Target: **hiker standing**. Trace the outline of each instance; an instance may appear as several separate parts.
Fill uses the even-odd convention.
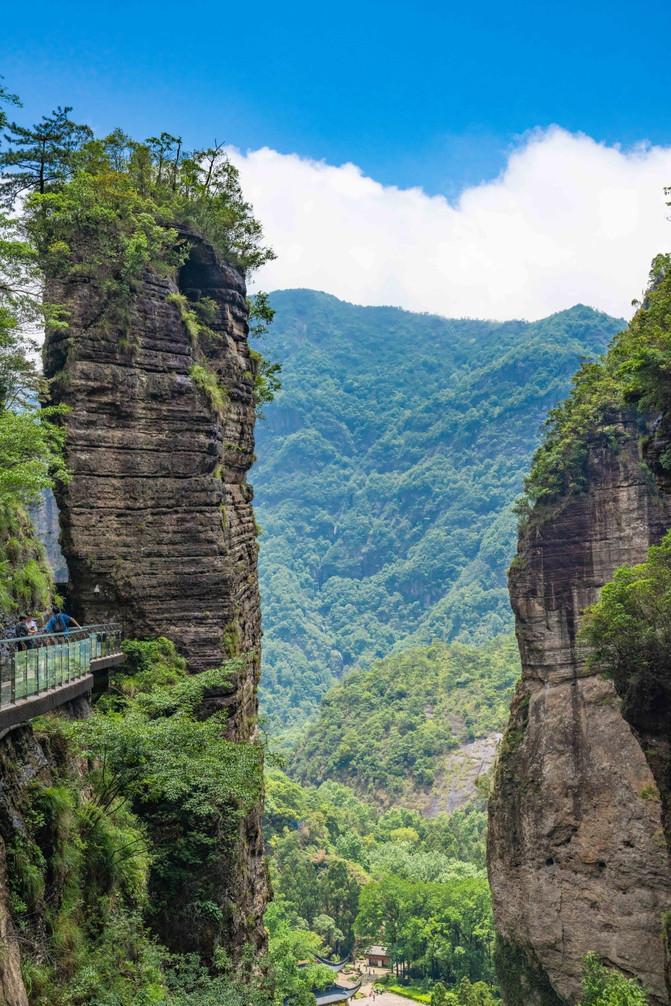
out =
[[[67,634],[71,626],[81,628],[78,622],[70,615],[63,611],[57,606],[52,606],[52,615],[44,627],[43,631],[47,634]]]

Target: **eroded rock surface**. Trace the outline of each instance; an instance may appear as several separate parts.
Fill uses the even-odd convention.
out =
[[[247,673],[234,683],[229,696],[232,734],[244,738],[255,715],[260,633],[260,613],[256,565],[257,550],[251,486],[245,481],[254,450],[253,366],[247,342],[247,312],[244,281],[236,270],[218,261],[209,245],[197,240],[177,283],[147,272],[130,307],[126,330],[120,331],[101,314],[101,296],[87,283],[53,291],[53,299],[65,300],[72,313],[68,331],[51,333],[45,350],[45,371],[53,379],[53,401],[68,406],[66,456],[73,480],[59,492],[63,550],[70,571],[72,599],[77,619],[90,623],[120,619],[128,635],[143,638],[164,635],[174,640],[195,672],[220,665],[224,658],[241,652],[254,655]],[[200,358],[176,295],[183,293],[193,302],[207,297],[217,306],[211,336],[199,336],[200,352],[221,386],[223,406],[217,407],[193,375]]]
[[[489,868],[500,947],[498,964],[506,1006],[561,1006],[578,1001],[582,960],[589,951],[645,984],[655,1004],[668,1004],[664,930],[666,913],[671,910],[671,872],[663,825],[660,791],[647,757],[647,745],[636,723],[626,721],[614,683],[588,670],[577,636],[582,612],[620,565],[641,562],[671,524],[671,494],[644,463],[640,453],[640,429],[627,417],[621,419],[619,443],[615,447],[595,437],[588,457],[588,491],[559,503],[555,511],[523,531],[509,580],[523,670],[500,753],[490,807]]]
[[[219,666],[228,658],[240,656],[239,670],[226,686],[207,696],[203,715],[223,706],[229,710],[228,734],[235,741],[255,739],[261,631],[257,573],[257,546],[251,487],[245,479],[254,453],[254,362],[247,343],[248,319],[245,284],[239,272],[221,261],[203,240],[190,233],[191,254],[176,280],[147,271],[125,311],[123,323],[112,320],[119,314],[105,309],[105,297],[92,284],[74,282],[49,290],[50,299],[69,305],[69,330],[50,334],[44,351],[54,402],[67,405],[65,454],[73,480],[58,491],[62,549],[68,565],[73,613],[83,623],[120,620],[128,637],[147,638],[163,635],[173,640],[194,673]],[[226,948],[234,954],[248,943],[262,949],[265,939],[262,918],[268,891],[258,808],[242,823],[238,840],[222,857],[221,909],[225,918]],[[202,947],[202,933],[175,934],[168,919],[163,935],[174,949]],[[195,325],[191,311],[206,300],[207,327]]]

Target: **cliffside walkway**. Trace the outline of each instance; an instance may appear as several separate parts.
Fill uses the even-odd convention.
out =
[[[0,731],[24,722],[93,691],[98,676],[104,675],[108,668],[124,663],[124,655],[121,648],[122,636],[121,627],[113,622],[96,625],[89,625],[63,633],[0,640]]]

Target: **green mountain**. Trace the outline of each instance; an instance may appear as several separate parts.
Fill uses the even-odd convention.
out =
[[[498,736],[507,722],[512,689],[519,674],[519,656],[513,634],[476,646],[438,642],[393,654],[366,670],[354,670],[324,696],[319,715],[300,742],[291,759],[291,772],[303,782],[317,785],[331,781],[347,784],[377,805],[400,805],[418,808],[430,814],[452,810],[471,801],[476,793],[476,779],[491,768]]]
[[[271,294],[277,315],[268,339],[268,353],[283,365],[283,387],[257,431],[256,508],[262,530],[261,570],[265,633],[264,708],[286,726],[299,723],[315,712],[323,692],[349,667],[368,664],[399,645],[428,643],[434,638],[480,643],[511,627],[504,571],[513,552],[516,524],[510,508],[519,494],[548,409],[565,396],[580,360],[600,353],[623,322],[580,305],[537,322],[452,320],[385,307],[357,307],[317,291],[293,290]]]

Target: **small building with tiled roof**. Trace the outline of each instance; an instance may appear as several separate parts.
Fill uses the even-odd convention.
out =
[[[335,984],[314,993],[316,1006],[331,1006],[331,1004],[343,1003],[347,1002],[361,989],[361,980],[356,986],[349,988]]]
[[[369,967],[387,968],[391,968],[391,959],[385,946],[378,945],[370,947],[366,954]]]

